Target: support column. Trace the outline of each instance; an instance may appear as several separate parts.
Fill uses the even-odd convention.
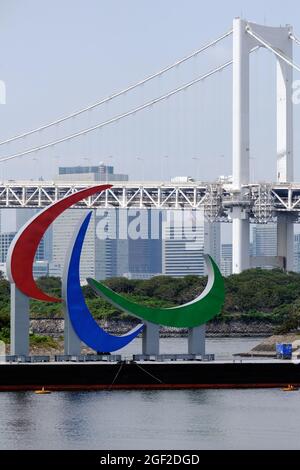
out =
[[[18,289],[14,283],[11,283],[11,306],[10,311],[11,317],[10,322],[11,330],[10,335],[11,339],[10,352],[11,355],[29,355],[29,329],[30,325],[29,318],[29,298],[25,295]]]
[[[205,354],[205,336],[206,326],[202,325],[197,327],[191,328],[188,331],[188,354],[195,354],[204,356]]]
[[[233,22],[233,185],[235,189],[240,189],[242,185],[249,183],[249,59],[250,43],[249,36],[246,32],[246,22],[236,17]]]
[[[245,29],[247,24],[243,20],[236,18],[233,23],[233,187],[238,191],[242,192],[242,185],[249,183],[249,79],[249,54],[251,42]],[[249,221],[246,214],[241,207],[234,207],[232,216],[233,220],[232,236],[233,244],[233,265],[232,269],[233,273],[239,273],[248,268],[250,264],[249,251]],[[240,194],[241,199],[243,194]]]
[[[158,355],[159,353],[159,331],[160,327],[159,325],[148,322],[144,322],[144,327],[142,335],[142,354],[147,355]]]
[[[250,267],[250,226],[248,217],[246,213],[237,207],[233,209],[232,218],[233,219],[232,226],[232,241],[233,245],[232,250],[232,270],[233,274],[237,274],[242,272]]]
[[[281,183],[293,182],[293,107],[292,96],[293,68],[280,59],[277,59],[277,181]],[[279,213],[277,217],[277,256],[283,258],[283,263],[285,271],[292,271],[294,267],[293,259],[294,255],[294,238],[293,215],[289,214]],[[287,30],[285,40],[281,48],[284,53],[293,60],[293,43],[288,37]]]
[[[283,257],[284,261],[284,269],[287,271],[292,271],[294,266],[293,267],[294,249],[294,233],[293,218],[292,214],[288,214],[280,213],[277,217],[277,256]]]
[[[293,181],[293,108],[292,95],[293,91],[292,87],[293,77],[293,68],[280,59],[277,59],[277,182],[289,182]],[[293,58],[293,41],[287,37],[284,43],[284,52],[288,57]]]
[[[69,315],[67,311],[66,305],[64,303],[64,354],[69,355],[80,355],[81,351],[81,342],[74,330],[70,320]]]

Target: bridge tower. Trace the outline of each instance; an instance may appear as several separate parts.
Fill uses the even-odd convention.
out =
[[[247,22],[237,17],[233,22],[233,186],[240,200],[238,204],[232,209],[233,229],[233,273],[239,273],[250,267],[249,238],[249,215],[246,206],[242,204],[244,188],[249,182],[249,158],[250,150],[249,127],[249,53],[256,46],[265,47],[247,32],[252,31],[273,47],[291,59],[293,55],[293,48],[290,36],[292,32],[291,26],[279,27],[271,27]],[[292,85],[293,73],[292,68],[281,59],[277,57],[277,183],[284,183],[293,181],[293,124]],[[279,214],[277,218],[277,256],[284,260],[284,268],[288,270],[292,269],[293,263],[293,223],[292,214]]]

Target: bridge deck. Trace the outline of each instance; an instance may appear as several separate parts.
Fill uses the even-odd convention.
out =
[[[300,183],[265,183],[249,184],[243,187],[241,191],[237,191],[231,184],[219,182],[199,182],[177,183],[156,181],[142,182],[135,182],[112,182],[113,187],[105,192],[88,198],[75,206],[75,208],[125,208],[178,209],[186,208],[195,209],[203,209],[207,219],[214,221],[230,221],[230,214],[234,206],[244,206],[247,211],[252,222],[266,223],[274,220],[278,211],[294,212],[296,223],[300,209]],[[47,181],[6,181],[0,183],[0,208],[42,208],[72,193],[91,185],[91,182]],[[93,182],[94,186],[101,182]]]

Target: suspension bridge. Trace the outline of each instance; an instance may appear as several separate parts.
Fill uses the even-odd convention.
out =
[[[52,121],[0,141],[0,165],[14,160],[24,164],[30,155],[37,159],[42,152],[48,152],[64,143],[86,137],[101,129],[153,109],[163,102],[231,67],[233,96],[232,109],[233,130],[232,139],[232,179],[228,181],[174,183],[167,181],[114,182],[113,187],[104,193],[87,199],[77,207],[96,208],[100,207],[174,209],[185,207],[196,209],[202,208],[209,222],[232,222],[233,252],[233,272],[238,273],[252,266],[249,251],[249,223],[277,222],[277,263],[288,270],[293,270],[293,225],[299,222],[300,206],[300,183],[293,183],[293,69],[300,73],[300,66],[295,63],[293,57],[293,44],[300,46],[300,41],[294,33],[291,26],[275,27],[260,25],[236,18],[231,29],[193,52],[137,82],[107,97]],[[250,182],[250,149],[249,126],[250,95],[249,91],[250,55],[261,47],[273,54],[277,62],[276,100],[277,104],[277,144],[276,181],[271,183],[259,182]],[[189,81],[109,118],[56,138],[47,139],[48,131],[87,114],[137,90],[146,84],[169,73],[230,37],[232,37],[232,58]],[[61,198],[79,190],[92,183],[61,181],[19,181],[2,179],[0,186],[0,208],[42,208]],[[26,143],[34,136],[38,136],[39,143],[28,147]],[[4,149],[11,149],[15,145],[17,150],[8,152]]]

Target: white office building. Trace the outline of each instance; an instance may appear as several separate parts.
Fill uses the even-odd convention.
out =
[[[296,272],[300,272],[300,234],[295,234],[294,237],[294,271]]]
[[[210,254],[219,265],[220,261],[220,224],[207,222],[199,211],[175,211],[171,213],[170,211],[163,223],[162,262],[163,274],[176,277],[182,277],[188,275],[199,275],[201,276],[206,274],[206,268],[203,253]]]
[[[81,256],[80,269],[80,278],[83,283],[87,277],[93,277],[100,280],[115,276],[121,276],[128,271],[128,240],[119,240],[113,236],[106,239],[101,239],[97,234],[97,225],[100,221],[102,217],[94,211],[90,221],[87,233],[84,242]],[[56,219],[53,224],[52,247],[52,261],[49,267],[49,274],[55,276],[62,275],[64,263],[70,240],[76,226],[87,210],[83,209],[68,209]],[[113,167],[101,163],[97,166],[87,166],[59,167],[59,174],[54,178],[57,180],[72,181],[83,181],[89,184],[89,182],[124,181],[128,181],[128,175],[122,174],[116,174]],[[118,224],[118,220],[113,211],[107,210],[108,215],[107,219],[109,226],[113,226],[114,219]],[[113,217],[112,221],[109,219]]]
[[[252,256],[277,256],[277,228],[276,224],[260,224],[251,226],[252,236]]]
[[[232,273],[232,244],[222,244],[221,247],[221,264],[220,266],[222,275],[226,277],[231,275]]]
[[[277,224],[258,224],[256,225],[252,225],[250,234],[251,246],[250,255],[253,257],[277,257]],[[259,266],[265,269],[273,269],[272,262],[269,266],[267,263]]]
[[[53,222],[52,257],[49,275],[62,276],[66,255],[68,251],[70,240],[76,227],[81,219],[88,212],[84,209],[67,209]],[[86,277],[95,277],[96,272],[95,253],[95,219],[94,214],[91,218],[83,246],[80,265],[80,277],[82,281],[86,279]],[[55,266],[55,272],[51,270]]]

